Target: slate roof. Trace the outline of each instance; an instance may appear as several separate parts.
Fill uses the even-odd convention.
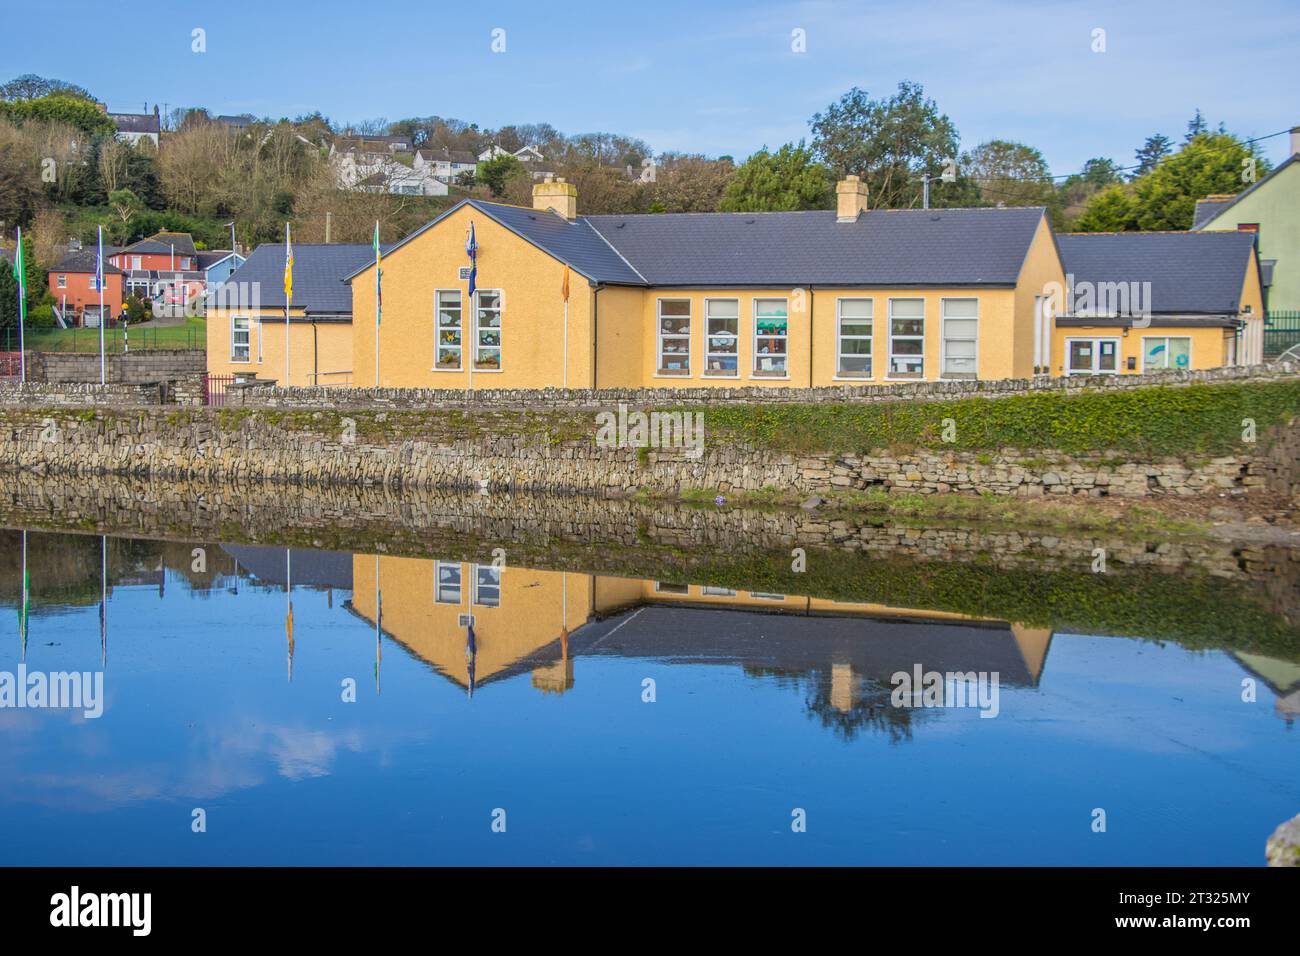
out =
[[[1079,233],[1056,236],[1066,274],[1077,283],[1151,282],[1149,309],[1154,314],[1167,313],[1237,316],[1248,264],[1255,252],[1254,233],[1234,232]]]
[[[1231,199],[1201,199],[1196,202],[1192,229],[1197,230],[1221,211],[1235,202],[1235,197]]]
[[[1220,214],[1237,203],[1246,196],[1261,188],[1291,166],[1300,163],[1300,153],[1294,153],[1263,178],[1259,180],[1220,207],[1209,209],[1205,218],[1201,218],[1200,206],[1198,201],[1194,229],[1201,229]]]
[[[445,147],[438,149],[423,147],[416,151],[425,161],[436,161],[449,162],[474,165],[477,161],[477,157],[473,152],[461,150],[450,150]]]
[[[176,256],[196,256],[197,252],[192,237],[187,233],[175,233],[162,232],[138,241],[120,250],[122,253],[143,254],[170,255],[174,248]]]
[[[706,213],[586,216],[586,220],[653,286],[733,286],[776,285],[909,286],[1014,285],[1045,209],[1037,207],[917,210],[870,210],[851,223],[839,223],[833,210],[765,213]]]
[[[197,265],[199,270],[205,271],[220,262],[232,255],[231,250],[207,250],[197,252]]]
[[[95,273],[97,252],[93,247],[67,253],[51,271],[57,273]],[[123,274],[122,271],[108,262],[108,251],[106,247],[103,268],[104,274]]]
[[[293,306],[303,306],[307,313],[350,314],[352,309],[351,290],[344,280],[348,275],[373,262],[374,248],[368,244],[294,244]],[[263,307],[284,309],[285,303],[283,280],[285,250],[283,244],[263,244],[251,253],[245,263],[230,276],[228,282],[260,282],[260,302]]]
[[[457,204],[392,247],[396,250],[466,203],[595,282],[619,285],[682,287],[817,285],[856,286],[929,286],[1014,285],[1045,210],[1041,207],[869,211],[851,223],[837,223],[835,211],[582,216],[572,223],[553,212],[470,199]]]
[[[160,117],[156,113],[138,114],[129,114],[109,113],[108,115],[115,123],[119,132],[138,133],[151,133],[156,134],[160,133]]]

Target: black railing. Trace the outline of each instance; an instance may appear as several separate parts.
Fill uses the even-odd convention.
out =
[[[104,350],[110,353],[180,349],[201,349],[206,347],[206,334],[203,328],[188,326],[169,327],[165,326],[151,327],[111,326],[104,329]],[[25,350],[35,352],[70,352],[97,353],[100,348],[99,329],[91,327],[75,327],[68,329],[24,329],[23,341]],[[19,348],[19,333],[16,326],[0,330],[0,352],[17,352]]]

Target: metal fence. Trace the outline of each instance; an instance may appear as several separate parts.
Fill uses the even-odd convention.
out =
[[[226,387],[236,379],[233,374],[222,375],[204,374],[204,398],[206,406],[217,407],[223,407],[225,403]]]
[[[191,326],[128,327],[118,326],[105,328],[104,347],[106,352],[113,353],[175,349],[200,349],[206,347],[206,334],[204,329]],[[25,329],[23,343],[26,350],[36,352],[71,352],[98,353],[100,346],[99,329],[91,327],[75,327],[68,329]],[[0,329],[0,352],[17,352],[19,348],[19,334],[16,328]]]
[[[1275,357],[1300,342],[1300,311],[1270,311],[1266,317],[1263,336],[1263,353],[1266,358]]]

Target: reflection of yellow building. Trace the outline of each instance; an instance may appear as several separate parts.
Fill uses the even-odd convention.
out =
[[[353,610],[374,623],[377,591],[382,597],[382,631],[459,685],[471,685],[470,657],[467,653],[469,615],[474,626],[473,683],[477,685],[530,671],[533,686],[544,692],[562,693],[574,685],[570,635],[580,653],[593,646],[579,631],[614,613],[646,606],[712,608],[746,612],[763,611],[827,620],[855,618],[937,625],[952,633],[958,644],[978,656],[980,639],[998,639],[1014,657],[1013,667],[1023,683],[1038,683],[1052,632],[954,614],[713,587],[512,567],[494,568],[489,564],[356,554],[353,559]],[[858,679],[864,676],[863,649],[880,651],[884,643],[859,632],[848,642],[821,646],[804,639],[771,635],[761,654],[764,664],[788,660],[797,669],[824,651],[828,659],[816,662],[830,670],[832,706],[847,711],[853,707]],[[697,650],[712,660],[725,656],[746,664],[746,648],[739,644],[725,655],[703,647],[716,636],[724,645],[727,636],[706,631]],[[667,635],[660,644],[652,634],[645,656],[692,653],[692,645],[675,649]],[[899,648],[897,634],[889,647]],[[598,644],[612,631],[594,638]]]

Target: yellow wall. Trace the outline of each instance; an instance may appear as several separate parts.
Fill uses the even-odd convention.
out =
[[[469,206],[464,206],[383,259],[383,313],[380,334],[380,386],[392,387],[466,388],[469,384],[470,329],[468,304],[468,280],[459,279],[459,269],[469,265],[464,246],[472,220],[478,247],[477,289],[503,291],[501,371],[474,370],[473,382],[475,389],[561,387],[564,383],[564,305],[561,292],[565,265]],[[591,387],[592,367],[591,317],[592,291],[588,280],[571,270],[568,312],[568,387]],[[354,327],[353,350],[353,385],[374,386],[374,266],[352,278]],[[440,289],[460,289],[465,310],[462,319],[462,367],[459,371],[435,370],[435,292]]]
[[[301,321],[304,311],[294,307],[289,331],[290,351],[290,384],[295,386],[320,385],[345,385],[350,383],[352,364],[352,325],[346,322],[317,322],[313,328],[312,323]],[[231,310],[209,309],[206,323],[207,351],[207,371],[212,374],[256,374],[258,378],[282,382],[284,378],[284,356],[285,326],[283,313],[262,313],[262,325],[255,314],[250,323],[250,357],[248,362],[231,361]]]
[[[1233,337],[1233,330],[1218,328],[1159,327],[1126,330],[1118,326],[1100,326],[1056,328],[1053,334],[1052,357],[1052,376],[1065,375],[1066,350],[1067,340],[1078,338],[1114,338],[1119,340],[1119,361],[1121,374],[1142,374],[1143,339],[1149,337],[1185,337],[1191,339],[1190,369],[1205,369],[1221,367],[1225,360],[1226,340]],[[1129,357],[1134,359],[1134,369],[1127,368]]]
[[[1015,326],[1010,369],[1006,377],[1027,378],[1033,376],[1034,352],[1035,297],[1050,298],[1051,291],[1064,289],[1066,278],[1048,220],[1045,215],[1040,223],[1022,268],[1015,294]],[[1054,362],[1058,353],[1054,350],[1051,357]],[[992,341],[990,347],[1002,351]]]

